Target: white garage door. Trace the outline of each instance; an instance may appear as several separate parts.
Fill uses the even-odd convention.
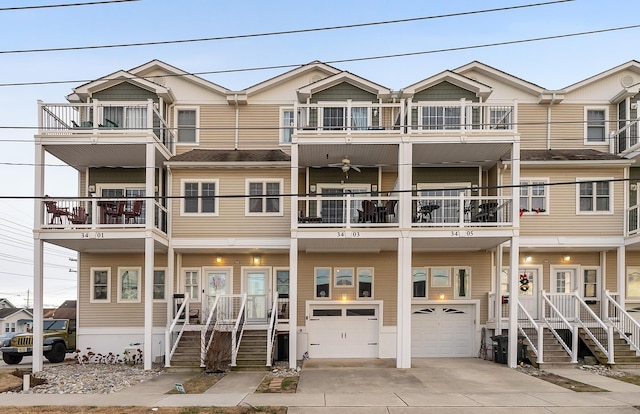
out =
[[[378,358],[379,319],[377,306],[328,306],[317,306],[311,309],[311,315],[307,325],[309,345],[309,358]]]
[[[475,309],[475,305],[412,305],[412,357],[470,357],[474,355],[473,347]]]

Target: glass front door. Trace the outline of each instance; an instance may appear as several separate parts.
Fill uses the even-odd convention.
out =
[[[248,320],[267,320],[268,313],[271,303],[270,296],[270,275],[267,269],[249,269],[244,272],[243,279],[243,288],[247,295],[247,316]]]
[[[228,294],[232,293],[230,284],[231,280],[231,275],[230,270],[226,269],[209,269],[205,270],[205,276],[206,280],[205,289],[206,294],[203,299],[206,301],[205,306],[206,314],[205,321],[213,307],[217,297],[220,295]],[[219,308],[218,310],[219,314],[217,318],[226,319],[220,312],[225,313],[224,309]]]

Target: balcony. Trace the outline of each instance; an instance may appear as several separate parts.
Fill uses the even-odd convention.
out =
[[[298,228],[399,228],[401,209],[398,197],[347,194],[342,196],[307,196],[298,198]],[[411,227],[416,228],[439,228],[484,227],[495,228],[512,226],[511,205],[511,197],[485,196],[468,196],[463,194],[459,196],[412,196]]]
[[[82,137],[88,135],[104,134],[113,136],[126,135],[145,135],[151,132],[172,154],[175,141],[174,134],[163,117],[159,112],[157,104],[151,101],[137,102],[95,101],[91,103],[57,104],[51,104],[39,102],[39,134],[46,136]]]
[[[441,134],[454,133],[458,134],[462,132],[487,134],[506,133],[512,134],[517,132],[517,104],[504,105],[470,102],[463,99],[459,101],[443,102],[409,102],[407,109],[407,129],[409,134]]]
[[[167,230],[167,209],[156,200],[144,199],[109,198],[46,198],[43,202],[44,206],[40,229],[78,230],[82,232],[91,231],[100,231],[120,229],[144,229],[148,227],[145,221],[147,207],[150,202],[154,209],[154,228],[165,234]]]
[[[612,152],[619,155],[626,156],[633,153],[633,158],[637,157],[640,147],[640,133],[639,128],[640,118],[637,118],[611,134],[611,143],[612,147]]]

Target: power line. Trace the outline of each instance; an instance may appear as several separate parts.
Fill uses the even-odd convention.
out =
[[[190,39],[146,42],[102,45],[49,48],[16,50],[0,51],[0,54],[34,53],[47,52],[88,50],[161,45],[191,43],[200,42],[229,40],[260,37],[264,37],[297,34],[314,32],[346,29],[412,22],[417,21],[437,19],[495,12],[551,5],[561,3],[571,2],[576,0],[559,0],[547,2],[505,7],[456,13],[394,20],[324,27],[260,33],[235,35]]]
[[[48,5],[30,6],[26,6],[6,7],[0,8],[0,11],[9,11],[28,10],[39,9],[52,8],[73,7],[77,6],[100,5],[116,3],[123,3],[128,2],[139,1],[141,0],[106,0],[104,1],[97,1],[82,3],[74,3],[58,4]]]

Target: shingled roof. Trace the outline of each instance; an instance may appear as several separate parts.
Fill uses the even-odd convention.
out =
[[[172,157],[168,162],[227,162],[231,163],[236,162],[289,162],[292,158],[281,150],[218,150],[195,149]]]
[[[628,159],[612,154],[592,149],[571,149],[541,150],[534,149],[530,150],[521,150],[520,155],[521,162],[542,161],[629,161]],[[510,160],[512,156],[508,152],[503,159]]]

